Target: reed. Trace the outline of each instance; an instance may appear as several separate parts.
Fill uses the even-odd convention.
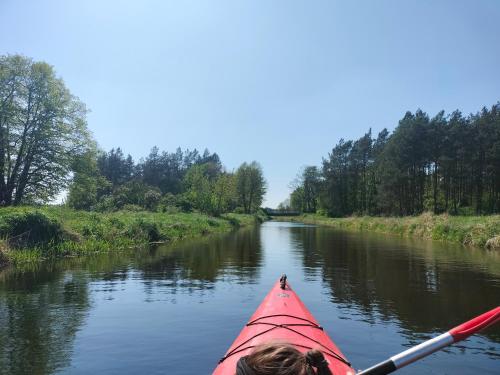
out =
[[[261,215],[228,214],[218,217],[212,217],[199,213],[161,213],[145,211],[121,211],[109,213],[100,213],[74,210],[59,206],[49,206],[47,207],[12,207],[0,209],[0,238],[2,238],[0,249],[0,264],[17,264],[37,261],[46,258],[81,255],[118,250],[133,247],[142,247],[153,242],[174,242],[182,239],[229,231],[238,227],[252,224],[266,219]]]
[[[406,236],[418,237],[428,239],[453,242],[480,247],[485,247],[488,242],[488,248],[500,250],[500,241],[494,239],[500,235],[500,215],[482,216],[465,216],[435,215],[427,213],[418,216],[400,217],[371,217],[367,216],[340,218],[330,218],[320,215],[306,214],[294,217],[274,218],[281,221],[291,221],[323,225],[348,230],[368,231]]]

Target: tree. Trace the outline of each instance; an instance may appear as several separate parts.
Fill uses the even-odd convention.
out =
[[[442,110],[431,118],[421,110],[405,113],[392,135],[384,128],[375,140],[371,138],[371,130],[357,141],[340,141],[323,161],[322,169],[317,179],[320,183],[312,186],[318,186],[319,206],[331,216],[343,216],[355,214],[388,215],[410,215],[419,214],[426,210],[431,210],[435,213],[448,212],[455,214],[479,214],[500,212],[500,102],[489,108],[483,108],[480,112],[464,117],[458,110],[447,116]],[[293,208],[305,211],[310,209],[307,186],[306,179],[302,172],[290,197]]]
[[[100,174],[106,178],[115,188],[128,182],[133,178],[134,172],[134,163],[130,154],[125,157],[120,147],[111,149],[108,153],[101,153],[97,159],[97,163]]]
[[[281,211],[287,211],[291,209],[291,202],[290,198],[288,198],[283,201],[284,202],[279,203],[277,209]]]
[[[160,202],[162,197],[160,192],[159,189],[155,188],[150,188],[152,189],[147,190],[144,195],[143,206],[146,209],[152,211],[156,211]]]
[[[71,167],[75,158],[84,153],[88,147],[90,138],[85,121],[86,110],[84,105],[70,93],[62,80],[56,76],[53,67],[43,62],[37,62],[19,55],[0,56],[0,202],[4,205],[16,205],[29,202],[45,202],[55,197],[69,183]]]
[[[342,138],[337,145],[333,148],[331,153],[329,153],[328,158],[323,160],[322,173],[325,183],[325,189],[322,195],[322,203],[327,212],[333,216],[343,216],[353,213],[350,209],[348,196],[349,192],[349,157],[352,147],[352,141],[345,141]]]
[[[210,213],[213,211],[212,200],[213,188],[210,180],[206,173],[207,165],[203,164],[199,165],[193,165],[187,172],[184,179],[185,190],[189,200],[193,203],[194,207],[203,212]]]
[[[429,174],[432,175],[432,207],[435,214],[439,213],[441,209],[438,205],[439,184],[441,171],[441,157],[443,153],[443,142],[445,141],[444,132],[446,130],[447,122],[444,111],[440,111],[436,116],[431,119],[426,135],[427,153],[426,153],[429,159]]]
[[[230,211],[236,207],[236,178],[233,174],[225,172],[219,175],[214,183],[212,197],[213,214],[218,215],[222,213]]]
[[[296,211],[303,212],[305,211],[305,205],[304,188],[301,186],[299,186],[294,189],[290,195],[290,207],[291,209]]]
[[[192,151],[186,150],[184,153],[179,147],[173,154],[165,151],[161,152],[155,145],[151,151],[147,158],[141,161],[137,167],[138,174],[147,185],[158,187],[163,194],[169,193],[178,194],[182,192],[183,188],[182,182],[187,171],[194,165],[204,165],[204,174],[211,180],[216,179],[222,171],[222,165],[216,152],[212,154],[206,149],[201,157],[196,149]]]
[[[295,188],[291,194],[290,201],[292,209],[303,212],[315,213],[317,209],[321,184],[321,174],[319,170],[316,166],[305,166],[291,185]]]
[[[350,155],[350,163],[351,177],[356,184],[350,189],[351,193],[351,209],[355,212],[366,214],[369,211],[371,195],[369,189],[369,170],[373,162],[372,157],[372,141],[371,128],[365,135],[353,143],[353,146]]]
[[[266,190],[266,185],[261,166],[256,162],[254,161],[249,164],[245,162],[238,169],[236,173],[236,186],[238,197],[238,201],[245,213],[251,213],[256,211],[261,206]]]
[[[427,135],[429,124],[429,115],[418,109],[415,113],[407,112],[387,142],[380,156],[379,171],[381,175],[381,182],[379,198],[380,207],[388,214],[407,215],[421,213],[424,209],[425,185],[429,163]]]
[[[95,151],[91,149],[83,155],[75,160],[72,168],[74,175],[71,183],[69,187],[67,202],[69,206],[75,209],[89,210],[95,207],[101,197],[111,193],[112,184],[103,176],[99,172],[96,155]]]
[[[112,198],[114,207],[114,209],[120,209],[127,205],[134,205],[142,207],[142,208],[155,209],[160,199],[160,195],[157,188],[149,186],[138,180],[132,180],[114,189]]]

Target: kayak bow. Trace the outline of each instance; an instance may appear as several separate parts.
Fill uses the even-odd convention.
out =
[[[258,345],[271,342],[289,343],[302,352],[306,352],[311,349],[317,349],[321,351],[329,363],[330,370],[336,375],[346,374],[353,375],[354,371],[345,357],[324,331],[307,308],[292,289],[284,276],[274,286],[250,319],[214,370],[213,375],[234,375],[237,361],[243,356],[247,355]]]

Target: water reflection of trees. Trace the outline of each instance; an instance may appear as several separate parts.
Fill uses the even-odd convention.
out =
[[[177,246],[160,247],[152,250],[150,256],[138,261],[136,266],[146,286],[147,291],[151,292],[153,288],[166,287],[173,292],[177,292],[181,288],[189,291],[199,289],[211,289],[217,279],[229,279],[233,282],[240,283],[255,283],[262,258],[260,231],[259,227],[251,227],[223,236],[215,236],[204,239],[183,243]]]
[[[82,275],[59,272],[50,269],[40,270],[34,272],[20,272],[11,270],[2,274],[0,285],[0,374],[45,374],[54,372],[69,365],[75,334],[83,322],[89,307],[87,284],[86,278]]]
[[[294,228],[292,232],[296,239],[302,241],[304,270],[310,273],[319,268],[322,270],[324,280],[330,287],[333,301],[343,308],[355,308],[368,320],[372,321],[377,317],[388,319],[395,317],[401,322],[401,326],[411,332],[426,332],[443,331],[478,314],[498,305],[500,293],[500,273],[490,273],[498,268],[486,263],[499,262],[495,256],[481,251],[433,242],[415,241],[391,237],[387,238],[377,235],[361,235],[353,233],[336,232],[323,228]],[[494,336],[500,339],[500,328],[496,327],[488,331],[488,335]]]
[[[146,286],[146,292],[152,293],[155,288],[171,294],[211,289],[217,279],[231,280],[236,283],[255,283],[257,278],[262,259],[262,253],[259,227],[249,227],[227,235],[213,236],[149,250],[130,249],[120,252],[77,258],[66,258],[53,263],[47,262],[30,265],[22,269],[10,269],[0,272],[0,374],[42,374],[53,373],[70,365],[74,338],[90,307],[89,296],[89,284],[96,280],[92,287],[94,291],[108,292],[110,299],[123,282],[131,278],[140,279]]]

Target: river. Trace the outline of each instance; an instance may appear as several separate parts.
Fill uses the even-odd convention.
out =
[[[500,304],[500,254],[454,245],[366,233],[344,232],[328,228],[290,223],[268,222],[258,226],[242,229],[232,233],[138,251],[134,250],[47,262],[22,269],[11,268],[0,272],[0,374],[209,374],[280,274],[285,272],[291,285],[357,370],[365,368]],[[435,354],[400,371],[401,374],[500,374],[500,327],[496,326],[458,345]]]

